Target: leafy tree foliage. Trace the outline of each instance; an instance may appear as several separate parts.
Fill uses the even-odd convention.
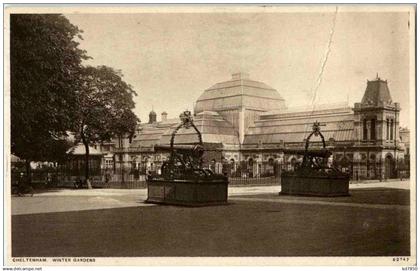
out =
[[[66,139],[50,139],[50,140],[46,142],[45,152],[47,152],[42,156],[47,157],[48,157],[48,161],[53,162],[57,162],[61,164],[65,162],[67,159],[67,151],[73,146],[72,142]]]
[[[79,44],[75,41],[75,37],[81,38],[79,29],[68,21],[64,16],[56,14],[11,14],[10,25],[11,105],[11,149],[12,153],[27,161],[27,165],[32,161],[51,160],[51,146],[63,143],[61,140],[72,125],[74,117],[74,111],[77,101],[73,83],[78,79],[82,59],[87,59],[86,52],[78,48]]]
[[[123,81],[121,73],[105,66],[96,67],[85,67],[81,65],[82,60],[88,58],[85,51],[78,48],[79,44],[75,41],[76,37],[80,38],[81,31],[67,20],[64,16],[56,14],[13,14],[11,17],[10,36],[11,90],[11,143],[12,153],[26,160],[28,171],[30,161],[64,161],[65,153],[69,146],[65,139],[69,130],[73,131],[86,148],[86,180],[89,176],[89,145],[119,137],[134,134],[138,119],[132,111],[134,107],[133,96],[136,95],[132,87]]]
[[[138,119],[132,110],[135,105],[133,98],[136,93],[131,86],[122,80],[122,74],[107,66],[91,67],[89,66],[82,69],[77,89],[77,112],[74,130],[78,137],[85,147],[85,179],[89,181],[89,146],[98,143],[111,140],[113,138],[127,136],[125,135],[133,136],[137,125]]]

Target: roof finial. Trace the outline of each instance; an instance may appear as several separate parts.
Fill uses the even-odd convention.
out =
[[[377,71],[376,79],[379,80],[380,80],[380,79]]]

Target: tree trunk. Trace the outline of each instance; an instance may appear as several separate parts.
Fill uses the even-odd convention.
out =
[[[120,153],[119,157],[120,165],[121,179],[121,183],[123,186],[125,182],[124,177],[124,170],[123,155],[124,154]],[[122,137],[120,134],[119,139],[119,143],[120,151],[122,151],[122,146],[123,148],[122,141]]]
[[[32,161],[28,160],[25,160],[26,172],[26,179],[27,185],[31,185],[31,179],[32,181],[31,174],[31,169],[30,162]]]
[[[83,133],[81,133],[81,137],[84,145],[85,147],[85,180],[88,187],[88,189],[92,189],[92,187],[89,178],[89,145]]]

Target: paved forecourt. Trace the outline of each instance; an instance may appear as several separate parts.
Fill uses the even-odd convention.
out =
[[[254,187],[230,187],[229,205],[194,208],[144,204],[145,190],[79,190],[59,191],[37,194],[33,197],[13,198],[12,235],[12,256],[133,256],[137,257],[146,256],[371,256],[408,255],[410,246],[409,197],[408,182],[360,185],[351,189],[351,197],[330,198],[279,196],[279,186]],[[74,203],[78,210],[65,206]],[[34,202],[39,207],[29,207]],[[26,213],[20,205],[27,206]],[[57,204],[61,199],[66,204]],[[47,210],[41,211],[41,205]]]
[[[27,196],[23,197],[11,197],[11,211],[12,215],[74,211],[115,208],[143,206],[145,207],[154,205],[144,203],[147,196],[147,189],[94,189],[90,190],[84,189],[81,190],[67,189],[61,190],[52,190],[36,194],[32,197]],[[278,185],[273,186],[253,186],[229,187],[229,200],[240,200],[244,197],[248,198],[247,200],[259,201],[267,199],[271,201],[286,202],[286,199],[296,200],[296,203],[304,204],[309,200],[320,199],[325,200],[325,198],[309,197],[291,197],[284,196],[278,197],[278,193],[282,188]],[[361,191],[361,189],[376,189],[395,188],[405,190],[409,190],[409,181],[401,182],[387,182],[377,183],[351,184],[352,197],[346,198],[341,198],[347,201],[351,201],[355,196],[355,191]],[[339,198],[333,198],[332,201],[341,201]],[[311,201],[310,204],[316,203]]]

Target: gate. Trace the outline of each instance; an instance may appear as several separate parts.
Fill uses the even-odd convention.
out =
[[[385,159],[385,179],[389,179],[397,177],[395,175],[395,167],[394,158],[393,160],[392,156],[388,155]]]

